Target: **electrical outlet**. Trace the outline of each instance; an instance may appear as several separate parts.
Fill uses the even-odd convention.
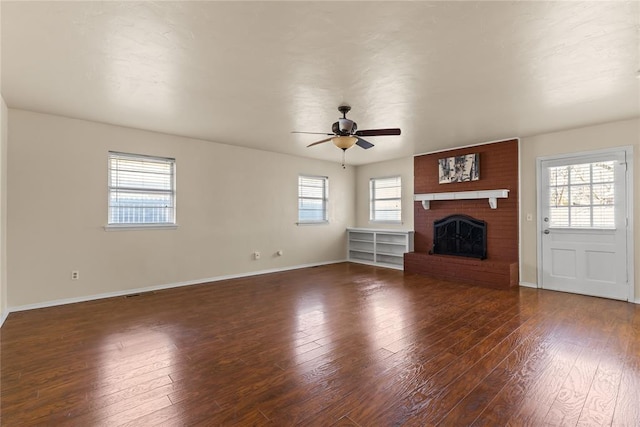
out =
[[[71,271],[71,279],[74,280],[79,280],[79,271],[75,270],[73,271]]]
[[[256,251],[255,251],[253,255],[255,260],[261,259],[260,258],[261,256],[260,252]]]

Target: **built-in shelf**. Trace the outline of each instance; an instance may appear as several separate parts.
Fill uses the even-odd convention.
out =
[[[348,261],[398,269],[403,269],[404,265],[404,253],[413,251],[414,247],[414,231],[355,228],[348,228]]]
[[[459,200],[482,199],[487,199],[492,210],[497,208],[497,198],[508,198],[509,190],[505,189],[499,189],[497,190],[485,190],[473,191],[451,192],[430,193],[418,194],[414,194],[414,200],[422,202],[422,205],[425,210],[429,210],[431,201],[446,200]]]

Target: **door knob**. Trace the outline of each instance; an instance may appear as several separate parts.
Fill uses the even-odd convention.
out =
[[[542,232],[545,234],[550,234],[550,230],[548,229],[546,229]]]

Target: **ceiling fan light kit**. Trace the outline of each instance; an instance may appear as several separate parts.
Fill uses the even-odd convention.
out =
[[[343,150],[350,148],[357,142],[358,138],[351,136],[339,136],[331,139],[335,146]]]
[[[352,109],[349,105],[339,105],[338,110],[344,116],[332,125],[332,133],[322,133],[312,132],[294,131],[291,133],[300,133],[326,135],[330,137],[308,145],[307,147],[311,147],[325,142],[332,141],[335,146],[343,150],[343,168],[344,166],[344,152],[355,144],[364,149],[369,149],[375,145],[360,137],[365,136],[396,136],[401,134],[401,130],[397,128],[357,130],[357,124],[353,121],[346,118],[346,113]]]

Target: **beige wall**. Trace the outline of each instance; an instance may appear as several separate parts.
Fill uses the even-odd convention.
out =
[[[0,107],[1,111],[0,118],[0,326],[7,313],[7,244],[6,246],[7,238],[7,150],[8,111],[4,100],[0,95]]]
[[[10,309],[109,293],[122,293],[126,290],[344,260],[346,255],[345,228],[354,224],[355,173],[353,168],[342,169],[340,164],[301,158],[191,139],[11,109],[9,113],[8,180],[10,187],[8,203],[8,302]],[[108,150],[172,157],[176,157],[177,179],[177,221],[179,226],[176,230],[104,231],[107,219],[107,154]],[[329,176],[329,225],[297,226],[297,180],[300,173]],[[71,270],[80,270],[80,280],[71,281]],[[255,250],[262,252],[261,260],[253,260],[251,256]],[[285,253],[281,258],[274,255],[279,249]]]
[[[6,151],[8,122],[8,152],[1,151],[0,197],[2,209],[0,232],[7,230],[8,234],[0,236],[7,246],[1,253],[9,264],[2,263],[0,307],[16,308],[149,287],[337,261],[345,258],[345,227],[413,229],[413,157],[344,169],[339,164],[241,148],[197,140],[11,109],[8,114],[3,101],[2,142]],[[177,159],[178,230],[104,231],[107,205],[107,154],[109,150],[173,157]],[[536,213],[536,157],[634,145],[634,182],[638,182],[640,163],[640,118],[521,139],[521,282],[537,284]],[[330,176],[330,224],[325,226],[296,226],[297,177],[299,173]],[[369,178],[402,175],[403,185],[403,225],[369,223]],[[634,241],[639,242],[640,209],[637,203],[640,185],[634,185]],[[639,268],[635,270],[636,300],[640,299]],[[80,270],[80,281],[70,281],[70,270]],[[253,250],[262,251],[262,260],[251,260]],[[635,266],[638,262],[640,250],[635,242]],[[526,213],[534,214],[533,222],[526,222]],[[273,255],[280,249],[284,251],[283,258]]]
[[[569,153],[592,151],[606,148],[626,146],[633,146],[634,154],[634,175],[633,179],[634,185],[633,201],[634,217],[634,233],[635,297],[636,301],[640,301],[640,223],[640,208],[638,204],[640,189],[639,179],[640,171],[640,119],[636,119],[610,123],[532,137],[525,138],[521,140],[521,247],[521,281],[526,283],[537,284],[537,242],[536,219],[537,205],[536,186],[537,182],[536,173],[536,158],[541,157]],[[533,221],[526,221],[526,213],[532,213]]]
[[[413,183],[414,179],[413,168],[413,157],[410,157],[365,165],[358,166],[356,170],[356,227],[365,228],[400,229],[413,230],[414,223],[413,212]],[[369,179],[376,178],[392,177],[393,176],[401,176],[402,182],[402,224],[376,223],[369,221]]]

